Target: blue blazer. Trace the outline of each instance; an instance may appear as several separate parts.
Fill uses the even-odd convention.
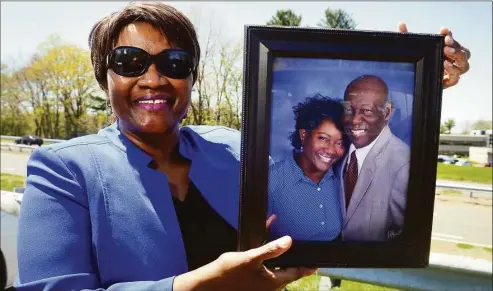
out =
[[[28,163],[26,187],[19,220],[18,245],[18,273],[14,286],[19,290],[171,290],[174,276],[188,271],[185,251],[171,196],[165,175],[148,167],[151,157],[138,148],[120,133],[117,122],[96,134],[82,137],[40,148],[33,153]],[[229,128],[212,126],[189,126],[180,128],[179,151],[192,161],[189,177],[213,208],[234,228],[238,227],[239,190],[240,132]]]

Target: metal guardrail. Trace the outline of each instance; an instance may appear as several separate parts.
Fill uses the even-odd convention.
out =
[[[1,143],[0,145],[2,149],[6,149],[10,151],[17,150],[20,152],[26,151],[31,152],[38,148],[38,146],[21,145],[17,144],[13,144]]]
[[[490,192],[488,193],[492,194],[493,190],[491,187],[475,186],[472,185],[468,186],[455,185],[452,183],[437,183],[435,188],[440,188],[456,190],[461,191],[469,192],[469,197],[472,198],[474,197],[474,192]]]
[[[38,148],[38,146],[37,145],[33,146],[21,144],[9,143],[1,143],[1,148],[4,149],[11,151],[17,150],[20,152],[25,152],[23,151],[31,152]],[[0,139],[5,140],[10,140],[14,141],[20,138],[19,136],[10,136],[0,135]],[[53,139],[47,139],[43,138],[43,141],[48,142],[55,143],[62,142],[65,140]]]
[[[430,267],[423,269],[357,269],[327,268],[319,269],[319,274],[323,276],[319,285],[319,290],[330,290],[330,279],[338,279],[354,281],[386,287],[395,288],[402,290],[425,291],[481,291],[492,290],[493,279],[492,278],[492,266],[490,261],[474,259],[473,258],[444,254],[430,253]]]
[[[0,135],[0,139],[10,140],[15,141],[17,139],[22,138],[19,136],[12,136]],[[51,139],[43,138],[42,137],[43,141],[55,143],[58,142],[62,142],[66,140],[55,139]]]
[[[491,192],[493,191],[492,187],[474,186],[462,186],[451,183],[437,183],[436,186],[438,188],[444,188],[451,189],[468,191],[485,192]]]

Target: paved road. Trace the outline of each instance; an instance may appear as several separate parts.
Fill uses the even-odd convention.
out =
[[[3,150],[0,152],[1,168],[1,173],[7,173],[26,176],[26,168],[28,160],[31,154],[27,152],[11,152]]]
[[[492,207],[461,202],[449,201],[443,201],[436,198],[433,222],[433,227],[432,231],[434,239],[459,243],[466,243],[475,244],[479,246],[486,246],[491,248],[492,244]]]

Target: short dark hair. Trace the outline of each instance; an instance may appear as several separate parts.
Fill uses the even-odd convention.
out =
[[[114,47],[123,28],[132,23],[137,22],[145,22],[150,24],[157,29],[162,31],[170,43],[176,45],[190,53],[194,61],[195,67],[192,72],[193,76],[193,82],[195,83],[197,76],[197,66],[200,60],[200,48],[195,29],[193,25],[185,15],[174,8],[163,3],[145,2],[134,2],[126,6],[121,12],[115,12],[105,17],[94,25],[90,33],[88,41],[91,53],[91,60],[95,73],[96,79],[103,90],[107,92],[107,70],[106,57]]]
[[[290,134],[291,145],[298,150],[301,148],[302,143],[298,132],[301,128],[307,130],[309,134],[314,129],[318,127],[324,120],[331,120],[342,134],[344,138],[344,144],[347,145],[347,137],[345,133],[343,124],[344,108],[340,100],[333,99],[316,93],[314,96],[306,98],[304,102],[299,103],[293,107],[295,123],[295,131]]]

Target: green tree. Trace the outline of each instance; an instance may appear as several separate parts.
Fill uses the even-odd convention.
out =
[[[60,109],[63,113],[64,121],[64,134],[66,138],[76,137],[86,133],[83,129],[86,124],[82,117],[87,111],[93,96],[100,92],[96,84],[88,51],[75,46],[56,42],[53,42],[42,45],[42,50],[39,57],[30,65],[29,69],[36,79],[43,80],[45,83],[46,96],[49,103],[46,108],[47,111],[50,104],[55,113],[55,128],[58,128],[59,115]]]
[[[301,20],[302,20],[302,16],[300,15],[296,15],[292,10],[288,9],[289,10],[277,10],[275,15],[267,22],[267,25],[291,26],[300,26]]]
[[[492,121],[490,120],[477,120],[477,121],[473,123],[472,128],[474,130],[485,130],[492,129]]]
[[[213,87],[213,90],[216,101],[215,108],[215,120],[217,124],[223,124],[232,128],[235,118],[233,117],[235,110],[235,100],[233,100],[239,90],[239,84],[241,84],[241,79],[237,76],[242,73],[238,64],[241,59],[242,51],[241,43],[232,44],[231,42],[219,44],[219,49],[217,61],[212,64],[213,79],[215,80]]]
[[[101,122],[95,116],[102,112],[104,117],[106,107],[101,89],[97,86],[90,60],[88,51],[73,45],[63,43],[57,36],[50,36],[47,40],[39,45],[36,52],[25,66],[12,73],[11,79],[15,81],[16,93],[1,94],[16,99],[16,107],[30,117],[26,119],[31,121],[31,133],[48,138],[70,138],[94,132]]]
[[[453,119],[449,119],[443,123],[440,127],[440,133],[443,134],[450,134],[452,129],[455,125],[455,120]]]
[[[350,14],[345,11],[341,9],[333,10],[328,7],[325,11],[325,15],[317,25],[320,27],[328,28],[343,29],[356,29],[356,23]]]
[[[211,117],[211,99],[212,95],[211,90],[210,79],[212,79],[210,71],[211,61],[212,63],[215,53],[215,39],[212,34],[212,28],[210,28],[207,37],[206,45],[202,49],[202,55],[198,67],[197,79],[196,82],[195,87],[192,93],[192,98],[189,111],[186,118],[183,123],[184,125],[193,124],[198,125],[209,124],[209,120]]]
[[[1,127],[0,131],[2,135],[7,135],[18,136],[30,133],[29,119],[26,115],[26,108],[22,106],[23,102],[22,95],[15,76],[15,71],[10,68],[5,64],[1,63],[1,95],[0,99],[1,103]]]

